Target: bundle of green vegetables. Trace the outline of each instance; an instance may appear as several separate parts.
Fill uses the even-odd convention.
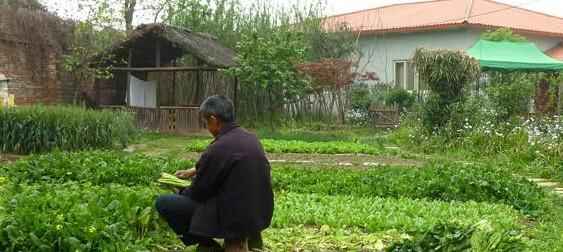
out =
[[[185,188],[189,186],[190,184],[190,182],[189,181],[178,178],[175,176],[171,174],[165,173],[161,173],[161,177],[158,180],[158,182],[164,185],[169,186],[176,188]]]

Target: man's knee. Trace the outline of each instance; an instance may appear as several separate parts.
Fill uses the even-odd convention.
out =
[[[161,215],[162,215],[169,211],[168,210],[171,202],[172,202],[173,199],[172,199],[171,195],[162,195],[164,196],[159,196],[155,202],[155,207],[158,213]]]

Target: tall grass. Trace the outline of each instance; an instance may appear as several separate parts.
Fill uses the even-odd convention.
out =
[[[65,150],[74,150],[104,148],[110,148],[117,144],[125,146],[134,135],[134,125],[132,116],[124,112],[116,112],[88,110],[76,107],[56,106],[32,106],[34,107],[0,108],[0,152],[24,154],[46,152],[56,149]]]

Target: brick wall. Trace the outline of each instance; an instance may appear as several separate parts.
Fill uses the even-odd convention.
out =
[[[7,86],[8,93],[14,95],[16,105],[65,103],[72,101],[73,93],[72,83],[64,80],[59,64],[62,49],[56,40],[59,35],[51,32],[48,28],[49,22],[44,21],[49,19],[42,19],[44,14],[20,9],[16,11],[0,7],[0,72],[10,79]],[[24,22],[28,26],[34,26],[36,31],[45,32],[40,37],[50,37],[41,41],[33,41],[34,36],[26,36],[26,31],[20,22]],[[45,45],[45,41],[49,41],[50,46]],[[43,48],[38,46],[44,44]],[[56,17],[49,17],[55,20]]]

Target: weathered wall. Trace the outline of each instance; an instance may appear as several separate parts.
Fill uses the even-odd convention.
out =
[[[61,46],[48,37],[41,39],[34,39],[34,36],[46,36],[37,34],[30,35],[30,30],[21,30],[23,26],[27,25],[32,26],[32,22],[41,22],[41,14],[27,12],[23,11],[9,12],[5,9],[0,9],[0,72],[6,75],[10,80],[7,85],[7,92],[14,95],[16,105],[43,104],[63,103],[71,101],[73,92],[72,85],[66,84],[62,80],[61,68],[58,65],[62,50]],[[26,15],[33,15],[33,18],[27,18]],[[24,20],[29,23],[24,24]],[[38,27],[38,29],[43,29],[43,27]]]

